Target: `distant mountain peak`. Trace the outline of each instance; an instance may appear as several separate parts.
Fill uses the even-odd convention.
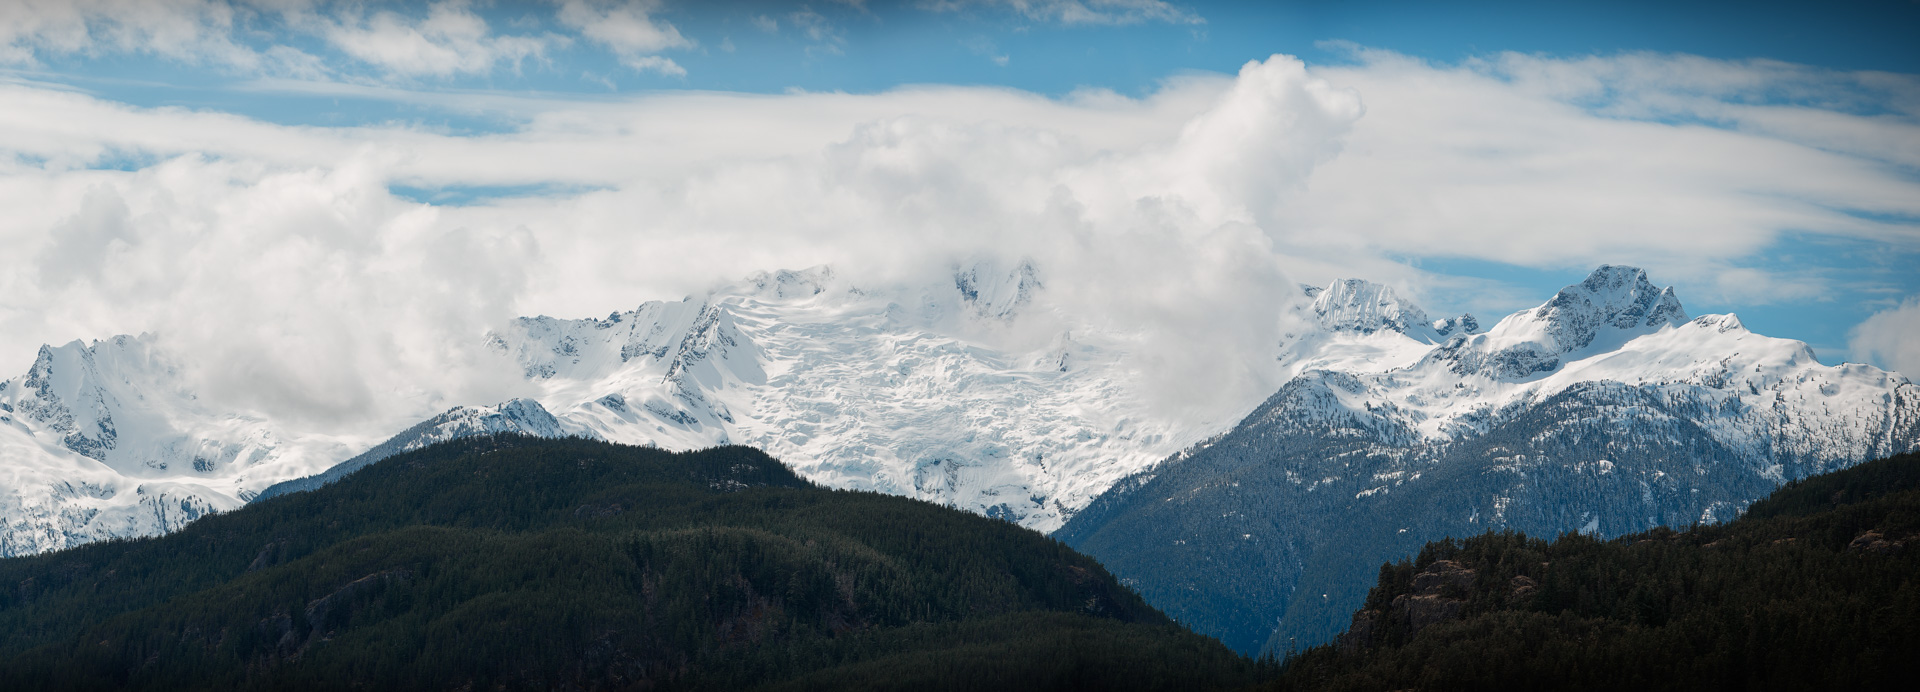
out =
[[[1458,374],[1480,374],[1500,380],[1522,380],[1556,371],[1579,354],[1609,350],[1638,337],[1690,322],[1672,287],[1655,287],[1642,269],[1627,266],[1602,265],[1584,280],[1564,288],[1540,307],[1513,313],[1483,335],[1449,343],[1429,354],[1428,359],[1449,361],[1451,369]]]
[[[1031,261],[1024,260],[1007,269],[995,260],[982,260],[955,270],[954,284],[964,303],[972,307],[973,311],[980,316],[1008,320],[1012,319],[1020,307],[1029,303],[1044,286],[1039,277],[1039,271]]]
[[[1749,331],[1735,313],[1728,313],[1719,315],[1703,315],[1692,320],[1693,324],[1703,327],[1715,328],[1719,333],[1736,332],[1745,332]]]
[[[821,265],[802,270],[781,270],[773,272],[761,272],[751,275],[747,280],[754,288],[756,293],[782,299],[814,296],[825,292],[836,275],[830,266]]]
[[[1324,288],[1302,285],[1303,292],[1313,300],[1311,309],[1319,322],[1329,330],[1366,335],[1384,331],[1397,332],[1426,343],[1436,343],[1452,334],[1470,334],[1478,331],[1478,323],[1470,314],[1433,321],[1420,307],[1398,296],[1392,287],[1359,279],[1339,279]]]
[[[1533,318],[1544,325],[1545,334],[1553,339],[1553,346],[1562,354],[1590,346],[1604,330],[1611,329],[1638,334],[1668,326],[1679,326],[1689,320],[1672,287],[1656,288],[1644,271],[1633,266],[1602,265],[1581,282],[1564,288],[1546,303],[1532,311]]]

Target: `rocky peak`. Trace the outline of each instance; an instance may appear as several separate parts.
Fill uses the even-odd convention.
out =
[[[1684,309],[1671,287],[1656,288],[1642,269],[1626,266],[1602,265],[1580,283],[1564,288],[1545,304],[1529,312],[1514,315],[1536,323],[1540,332],[1551,340],[1550,347],[1559,353],[1567,353],[1587,347],[1605,330],[1617,330],[1634,334],[1651,332],[1665,326],[1678,326],[1688,321]]]
[[[1012,319],[1018,308],[1030,302],[1035,294],[1044,287],[1038,276],[1038,271],[1031,261],[1023,261],[1010,269],[1002,269],[998,263],[991,260],[983,260],[955,271],[954,284],[963,302],[980,316],[1008,320]]]
[[[1612,347],[1669,326],[1682,326],[1690,321],[1671,287],[1656,288],[1642,269],[1604,264],[1579,283],[1565,287],[1542,306],[1510,315],[1485,334],[1464,340],[1456,338],[1427,356],[1427,360],[1447,361],[1449,368],[1460,375],[1481,374],[1502,380],[1521,380],[1557,370],[1570,359],[1566,356],[1582,349]]]
[[[825,292],[835,275],[830,267],[822,265],[799,271],[789,270],[756,273],[748,278],[748,283],[752,285],[756,293],[781,299],[810,297]]]
[[[1469,314],[1434,321],[1418,306],[1398,296],[1390,286],[1357,279],[1335,280],[1325,289],[1302,285],[1303,292],[1312,300],[1312,309],[1317,320],[1326,328],[1337,332],[1371,334],[1382,331],[1397,332],[1423,342],[1436,343],[1452,335],[1477,333],[1479,327],[1477,321]]]
[[[1329,329],[1366,334],[1387,330],[1403,333],[1429,326],[1430,321],[1425,312],[1416,306],[1399,298],[1391,287],[1358,279],[1344,279],[1335,281],[1315,295],[1312,308],[1319,321]]]
[[[1435,333],[1443,338],[1459,335],[1469,335],[1478,333],[1480,327],[1475,317],[1469,313],[1458,316],[1434,321],[1431,326]]]

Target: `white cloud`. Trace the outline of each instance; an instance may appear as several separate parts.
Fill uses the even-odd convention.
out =
[[[1894,222],[1920,201],[1912,175],[1863,150],[1815,145],[1764,129],[1608,112],[1618,104],[1522,75],[1524,66],[1566,75],[1565,65],[1534,57],[1447,67],[1376,53],[1354,66],[1310,69],[1285,56],[1249,64],[1234,76],[1186,76],[1139,100],[1091,89],[1058,99],[999,88],[919,87],[872,94],[745,95],[688,92],[581,101],[288,83],[412,101],[428,108],[513,114],[516,131],[465,136],[403,126],[291,128],[218,113],[131,107],[68,91],[0,81],[0,244],[0,373],[23,371],[37,344],[147,330],[233,367],[201,373],[209,392],[242,406],[327,421],[378,415],[391,420],[457,403],[499,401],[514,383],[447,379],[488,328],[514,314],[601,315],[648,299],[675,298],[754,271],[829,263],[859,285],[925,281],[970,258],[1035,259],[1048,283],[1047,310],[1008,339],[1034,339],[1076,323],[1132,335],[1132,350],[1168,408],[1197,410],[1277,385],[1264,354],[1277,337],[1273,316],[1300,282],[1361,275],[1423,291],[1461,284],[1407,267],[1405,257],[1462,257],[1545,267],[1637,262],[1665,277],[1696,276],[1730,294],[1775,285],[1778,300],[1801,300],[1817,279],[1753,274],[1740,261],[1789,230],[1920,246],[1914,227]],[[390,186],[546,185],[575,190],[464,207],[420,205],[390,194]],[[1836,130],[1901,124],[1877,112],[1778,103],[1788,116],[1825,118]],[[1691,102],[1694,111],[1745,101],[1759,83]],[[1666,88],[1625,81],[1602,90],[1623,103]],[[156,162],[134,171],[88,169],[108,158]],[[1771,74],[1767,66],[1711,62],[1714,72]],[[1881,347],[1864,324],[1855,350]],[[1465,287],[1510,302],[1497,286]],[[1677,58],[1670,70],[1707,69]]]
[[[839,29],[823,15],[804,5],[800,9],[787,15],[788,23],[816,44],[809,48],[809,53],[818,50],[837,55],[842,53],[842,47],[847,42]]]
[[[498,33],[470,0],[440,0],[431,3],[365,2],[350,0],[17,0],[0,4],[0,64],[34,65],[48,55],[148,54],[195,64],[210,64],[245,73],[285,77],[366,79],[355,64],[368,66],[389,78],[447,77],[488,74],[502,67],[515,69],[579,38],[605,48],[632,69],[681,76],[685,69],[659,53],[696,45],[670,23],[654,17],[661,0],[555,0],[551,18],[577,35]],[[307,39],[316,39],[339,53],[320,50],[331,62],[294,46]]]
[[[1202,24],[1206,20],[1191,10],[1163,0],[923,0],[919,4],[922,8],[937,12],[953,12],[981,6],[1003,8],[1034,20],[1068,24],[1119,25],[1158,22],[1178,24]]]
[[[248,6],[235,6],[220,0],[12,0],[0,4],[0,64],[32,65],[39,62],[39,54],[72,55],[96,55],[116,52],[154,55],[199,64],[210,64],[253,70],[271,64],[275,60],[233,40],[233,32],[253,14]]]
[[[517,65],[522,61],[542,55],[557,37],[495,35],[484,18],[473,12],[469,0],[444,0],[430,4],[424,17],[409,17],[388,9],[365,14],[347,10],[335,18],[316,19],[326,26],[320,32],[331,44],[349,56],[378,67],[393,75],[446,77],[461,74],[486,74],[502,63]]]
[[[1920,296],[1909,296],[1897,306],[1874,314],[1851,331],[1849,345],[1853,357],[1886,369],[1897,371],[1911,378],[1920,375]]]
[[[1920,216],[1920,180],[1880,160],[1888,147],[1833,148],[1810,141],[1807,133],[1708,124],[1717,114],[1775,91],[1776,65],[1684,57],[1621,56],[1632,70],[1600,58],[1563,61],[1517,54],[1460,66],[1437,65],[1385,52],[1361,52],[1358,65],[1317,69],[1315,74],[1360,93],[1368,106],[1341,156],[1315,171],[1308,191],[1281,198],[1268,227],[1286,254],[1366,258],[1386,255],[1476,258],[1534,267],[1581,267],[1604,261],[1636,263],[1665,276],[1694,276],[1705,262],[1726,268],[1794,231],[1873,239],[1913,250],[1920,247],[1920,233],[1903,219]],[[1914,118],[1826,109],[1818,102],[1768,105],[1779,117],[1828,123],[1832,131],[1876,128],[1893,149],[1909,141]],[[1665,74],[1661,81],[1617,78],[1616,74]],[[1845,83],[1860,76],[1823,72],[1832,83]],[[1851,96],[1892,100],[1892,94],[1851,91]],[[1664,101],[1658,113],[1631,104]],[[1727,84],[1715,92],[1699,84]],[[1690,81],[1679,75],[1704,72]]]
[[[691,48],[695,43],[685,37],[670,23],[651,17],[660,7],[660,0],[562,0],[557,17],[562,24],[577,29],[587,39],[607,47],[615,53],[625,65],[638,71],[652,71],[675,76],[685,76],[685,70],[675,62],[656,54],[671,49]]]

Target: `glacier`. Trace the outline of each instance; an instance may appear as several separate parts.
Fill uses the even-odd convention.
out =
[[[40,552],[107,538],[153,535],[253,500],[317,486],[385,456],[453,437],[488,432],[584,436],[677,450],[740,443],[766,449],[815,482],[923,498],[1051,531],[1111,483],[1226,428],[1259,401],[1228,402],[1217,414],[1166,413],[1146,399],[1137,365],[1128,360],[1129,335],[1051,318],[1040,268],[1027,261],[958,263],[937,281],[879,288],[857,286],[824,267],[761,273],[679,301],[654,301],[598,319],[519,318],[483,337],[499,368],[524,379],[523,397],[508,402],[471,402],[422,421],[339,433],[204,404],[176,368],[189,354],[167,354],[152,334],[45,348],[29,373],[0,384],[0,478],[0,556]],[[1276,343],[1270,368],[1307,367],[1313,356],[1280,361]],[[1338,351],[1339,344],[1321,339],[1294,352]],[[1275,296],[1276,310],[1296,309],[1305,299]]]

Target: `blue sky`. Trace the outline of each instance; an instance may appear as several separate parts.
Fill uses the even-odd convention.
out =
[[[696,89],[772,93],[794,90],[873,92],[907,84],[985,84],[1058,95],[1089,86],[1138,95],[1182,71],[1232,72],[1247,61],[1285,52],[1317,65],[1351,60],[1343,41],[1444,62],[1509,51],[1573,56],[1650,50],[1731,59],[1761,58],[1838,69],[1920,73],[1920,50],[1910,38],[1920,22],[1920,2],[1611,3],[1209,2],[1165,3],[1177,15],[1165,19],[1110,9],[1111,21],[1070,21],[993,2],[965,3],[947,11],[925,9],[931,2],[741,2],[659,3],[649,16],[676,29],[686,43],[657,51],[684,69],[684,74],[632,69],[604,47],[584,40],[546,48],[540,55],[503,63],[485,72],[410,76],[399,79],[267,14],[254,16],[236,42],[259,48],[288,44],[325,59],[340,81],[397,84],[414,89],[593,95],[644,90]],[[31,75],[84,86],[128,103],[214,107],[287,123],[343,124],[395,118],[432,120],[432,114],[380,108],[385,104],[265,98],[239,89],[260,75],[203,60],[167,59],[149,52],[95,50],[70,52],[42,51]],[[499,35],[539,36],[569,33],[548,2],[482,1],[468,4]],[[417,20],[428,15],[427,3],[391,3],[383,9]]]
[[[596,196],[635,193],[629,180],[686,175],[710,163],[690,139],[683,169],[608,168],[574,176],[403,173],[412,164],[324,159],[275,158],[276,136],[294,142],[324,130],[345,141],[407,141],[396,148],[563,142],[593,117],[732,119],[766,130],[789,109],[822,123],[789,139],[758,138],[742,160],[839,151],[866,126],[905,114],[1073,134],[1083,118],[1132,118],[1140,134],[1100,139],[1109,156],[1174,132],[1250,62],[1290,54],[1334,88],[1356,91],[1366,113],[1329,129],[1313,174],[1274,183],[1300,197],[1276,211],[1251,211],[1290,273],[1311,281],[1359,273],[1410,289],[1436,314],[1471,310],[1487,318],[1540,301],[1603,261],[1648,266],[1657,282],[1677,284],[1692,313],[1737,311],[1754,331],[1809,341],[1827,362],[1863,358],[1889,367],[1920,360],[1899,344],[1920,329],[1920,217],[1909,194],[1920,178],[1920,47],[1920,3],[1617,3],[1161,2],[1157,0],[992,0],[941,2],[534,2],[352,3],[198,0],[146,4],[80,0],[25,4],[0,24],[0,79],[37,98],[72,91],[92,113],[153,127],[224,128],[169,111],[233,115],[263,126],[256,149],[172,143],[166,136],[74,138],[72,148],[11,145],[22,192],[114,183],[133,207],[170,160],[185,168],[251,161],[288,170],[370,170],[394,199],[447,209],[550,200],[552,219],[524,221],[545,248],[563,245],[540,230]],[[1385,151],[1388,142],[1433,142],[1455,131],[1393,106],[1514,98],[1471,146]],[[619,293],[690,286],[685,277],[656,284],[602,282],[610,297],[570,304],[538,278],[516,308],[593,311],[657,296]],[[1661,217],[1675,230],[1691,219],[1717,230],[1608,233],[1589,209],[1555,214],[1545,199],[1607,199],[1614,183],[1632,189],[1606,217],[1623,226]],[[1,321],[25,340],[116,327],[111,309],[55,321],[17,303]],[[1632,160],[1588,170],[1576,162],[1617,149],[1654,153],[1696,146],[1669,180],[1634,181]],[[1458,156],[1465,170],[1512,149],[1542,168],[1527,181],[1494,174],[1455,188],[1436,156]],[[1543,137],[1503,143],[1498,130],[1525,131],[1535,111],[1596,138],[1587,152]],[[694,93],[757,94],[718,111],[679,107]],[[69,210],[13,232],[36,240],[86,211]],[[78,283],[13,289],[13,294],[80,299]],[[544,154],[515,151],[498,159],[503,170],[533,169]],[[1385,181],[1411,165],[1433,167],[1416,189]],[[915,88],[951,95],[949,113],[930,113]],[[674,233],[738,223],[701,212]],[[1752,166],[1700,164],[1700,159],[1756,151]],[[1566,226],[1586,235],[1567,243],[1526,241]],[[1407,209],[1400,217],[1366,208],[1374,197]],[[1032,106],[1066,113],[1000,116]],[[118,171],[122,178],[86,179],[85,171]],[[1439,213],[1432,231],[1407,230]],[[806,97],[841,92],[870,100]]]

